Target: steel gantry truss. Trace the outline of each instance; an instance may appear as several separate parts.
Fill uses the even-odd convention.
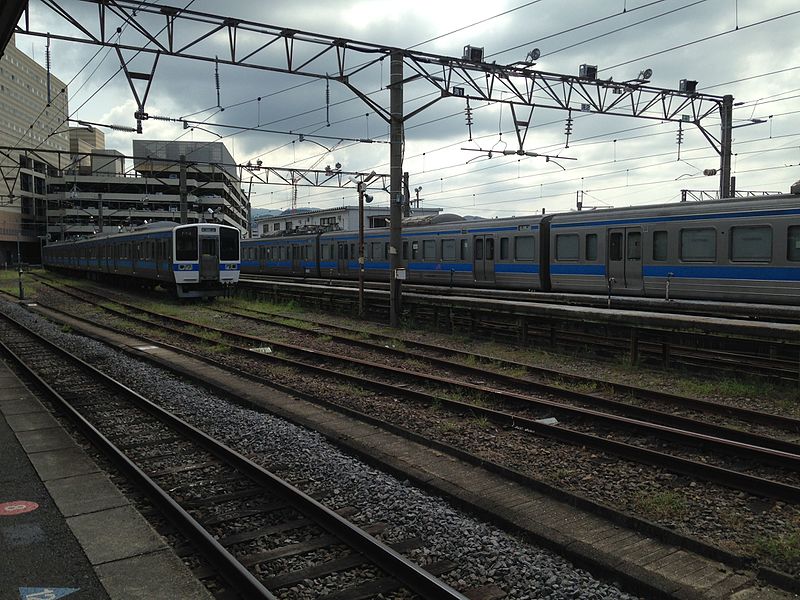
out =
[[[694,124],[720,156],[720,197],[730,195],[731,143],[733,97],[651,87],[643,79],[623,82],[537,71],[531,63],[498,64],[415,51],[279,27],[258,22],[136,0],[39,0],[76,29],[72,36],[32,30],[27,13],[18,33],[115,48],[137,102],[137,125],[149,117],[144,106],[161,55],[336,81],[349,89],[390,125],[390,145],[391,261],[391,277],[399,266],[400,210],[402,199],[402,162],[403,122],[442,100],[452,97],[511,105],[521,153],[534,108],[563,110],[576,111]],[[363,91],[361,78],[388,58],[390,62],[389,109]],[[413,80],[431,86],[432,97],[404,113],[403,86]],[[154,57],[149,73],[128,70],[128,63],[141,54]],[[124,23],[139,32],[141,43],[120,43],[117,34]],[[399,282],[392,286],[392,324],[399,322]],[[713,134],[701,121],[717,114],[721,122],[720,135]],[[83,11],[68,11],[64,5],[96,7],[96,22]],[[135,82],[146,82],[143,94],[136,91]],[[219,55],[219,44],[225,44],[228,55]]]

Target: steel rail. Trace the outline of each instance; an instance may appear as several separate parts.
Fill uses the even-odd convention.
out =
[[[651,434],[663,434],[685,441],[712,446],[734,454],[738,452],[763,460],[800,471],[800,446],[774,439],[775,444],[788,449],[784,450],[720,437],[730,431],[733,438],[741,432],[720,426],[704,425],[714,434],[686,430],[671,426],[645,422],[638,419],[604,413],[591,409],[572,406],[549,400],[535,398],[521,394],[417,372],[319,350],[311,350],[298,346],[246,334],[238,333],[145,309],[123,302],[117,302],[122,306],[167,321],[190,327],[201,327],[229,338],[237,338],[253,344],[269,344],[273,347],[314,359],[325,358],[329,360],[348,363],[358,367],[368,368],[390,373],[396,376],[413,379],[424,385],[432,383],[484,393],[507,402],[542,407],[626,427],[633,427]],[[542,384],[542,390],[555,395],[564,395],[590,402],[597,401],[597,397]],[[206,342],[222,343],[263,357],[260,352],[252,352],[251,347],[235,345],[225,341],[213,340],[175,328],[168,328],[177,334],[191,337]],[[101,308],[126,319],[138,319],[132,315],[106,307]],[[684,417],[671,416],[682,425],[691,427],[695,422]],[[749,434],[763,443],[773,443],[773,439]],[[639,409],[644,412],[653,413],[660,417],[665,414],[648,409]],[[304,368],[319,368],[301,362]],[[139,320],[145,324],[152,325],[151,321]]]
[[[509,385],[532,388],[545,393],[564,396],[575,400],[625,411],[632,414],[659,420],[663,423],[682,427],[710,435],[725,435],[730,439],[754,445],[764,446],[788,452],[800,453],[800,445],[782,440],[714,424],[695,421],[689,418],[614,400],[595,393],[585,393],[538,381],[533,381],[474,366],[436,357],[414,354],[405,349],[392,348],[381,344],[325,332],[324,334],[335,341],[385,353],[393,353],[413,359],[421,359],[441,367],[456,369],[478,376],[495,379]],[[619,393],[685,406],[696,410],[740,416],[744,419],[754,420],[774,426],[778,425],[800,431],[800,420],[789,417],[724,405],[704,400],[575,375],[475,353],[381,334],[370,334],[371,337],[400,342],[404,345],[434,352],[446,351],[464,357],[474,357],[478,359],[549,376],[569,378],[578,383],[610,387]],[[306,328],[276,321],[268,321],[231,308],[213,310],[262,323],[268,323],[306,333],[316,333]],[[355,331],[334,325],[318,324],[322,327],[353,333]],[[271,313],[248,309],[252,313],[267,315]],[[271,315],[290,321],[296,317]],[[310,323],[314,321],[298,319]]]
[[[73,420],[87,438],[102,451],[129,477],[135,481],[183,534],[195,544],[210,562],[237,591],[247,598],[262,598],[266,600],[278,600],[263,585],[184,509],[83,416],[36,372],[27,366],[24,360],[9,348],[4,341],[0,340],[0,346],[46,393],[50,399],[60,406]],[[128,397],[143,399],[135,392],[113,380],[84,361],[37,334],[4,313],[0,312],[4,320],[23,330],[42,344],[109,383],[113,384]]]
[[[133,400],[138,406],[165,423],[204,446],[208,451],[247,475],[262,486],[277,492],[291,501],[293,505],[325,529],[364,555],[379,567],[424,598],[432,600],[467,600],[466,597],[406,558],[301,491],[200,430],[182,420],[75,356],[3,314],[4,318],[22,328],[55,352],[86,369]],[[192,521],[185,521],[194,542],[196,536],[203,546],[216,550],[212,556],[227,557],[220,570],[226,575],[230,573],[238,577],[233,581],[241,581],[245,597],[275,599],[273,595],[175,502],[120,452],[111,453],[124,459],[126,470],[130,468],[137,470],[137,480],[149,481],[148,486],[159,492],[157,499],[170,504],[170,514],[182,512]],[[66,403],[70,413],[80,417],[81,425],[88,427],[91,437],[98,440],[105,449],[114,445]],[[35,376],[53,395],[57,393],[40,378]]]
[[[589,404],[600,405],[659,422],[663,424],[715,437],[719,437],[746,444],[800,455],[800,444],[715,424],[697,421],[693,419],[610,399],[597,394],[579,392],[548,384],[519,378],[476,367],[437,358],[425,356],[425,360],[442,367],[457,369],[486,378],[491,377],[504,382],[508,385],[533,388],[541,392],[564,397]],[[722,405],[708,401],[578,376],[512,361],[500,360],[505,364],[550,376],[569,377],[578,382],[613,387],[618,393],[627,393],[664,402],[680,404],[690,408],[734,415],[744,420],[753,420],[773,426],[778,425],[800,431],[800,420],[778,415]],[[421,358],[408,352],[342,336],[325,334],[338,341],[385,353],[392,352],[414,358]],[[431,351],[441,351],[443,347],[374,333],[375,337],[401,341],[405,344]],[[64,286],[112,302],[139,312],[144,310],[138,306],[103,295],[70,286]],[[497,360],[490,357],[447,347],[447,351],[466,357],[474,356],[487,361]],[[221,310],[213,309],[224,314],[231,314],[248,319],[263,320],[232,309]],[[289,328],[308,333],[308,329],[279,322],[280,327]],[[81,297],[61,288],[53,288],[77,298]],[[329,328],[341,330],[345,328],[324,324]],[[258,314],[270,314],[262,311],[249,310]],[[283,317],[290,320],[295,317]]]
[[[260,361],[277,362],[315,372],[327,378],[340,378],[361,386],[366,386],[389,394],[406,396],[429,404],[439,403],[461,413],[482,416],[504,426],[523,430],[527,429],[543,435],[571,443],[591,446],[612,452],[624,458],[663,467],[692,476],[696,476],[759,496],[767,496],[793,501],[800,496],[800,487],[795,486],[672,455],[561,427],[540,423],[535,420],[446,398],[423,392],[365,379],[361,376],[344,373],[314,364],[302,363],[272,354],[267,355],[249,348],[226,343],[230,347]],[[794,465],[800,457],[788,453],[750,446],[699,434],[693,434],[673,428],[654,425],[654,429],[662,433],[692,441],[721,446],[730,452],[734,449],[749,452],[761,458],[770,457],[778,459],[782,458]],[[179,335],[207,342],[221,343],[218,339],[212,340],[175,328],[161,325],[166,329]],[[642,426],[646,428],[652,425],[633,420],[596,413],[599,419],[626,421],[632,426]],[[196,327],[196,323],[165,315],[161,318]],[[153,326],[152,322],[126,314],[120,313],[123,318],[141,322]],[[320,351],[303,351],[317,359],[326,354]],[[234,334],[249,340],[264,343],[261,339],[240,334]],[[408,371],[394,369],[402,376],[410,375]],[[572,409],[577,412],[597,413],[583,409]],[[336,360],[343,360],[339,355],[327,355]],[[543,401],[550,408],[558,403]],[[480,386],[471,386],[463,385],[481,390]],[[150,312],[139,308],[140,312]],[[526,400],[524,396],[516,395]]]

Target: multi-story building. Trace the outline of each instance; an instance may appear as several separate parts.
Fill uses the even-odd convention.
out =
[[[247,197],[241,186],[241,180],[233,159],[222,143],[181,142],[133,140],[133,170],[125,170],[125,158],[116,151],[86,146],[72,160],[80,166],[63,172],[60,176],[48,178],[48,234],[51,241],[103,232],[107,233],[132,228],[145,222],[162,221],[181,222],[181,192],[180,188],[181,154],[185,157],[184,168],[186,175],[186,222],[219,221],[239,227],[243,232],[247,230]]]
[[[46,234],[46,177],[68,161],[66,154],[57,154],[52,151],[69,152],[68,115],[68,97],[66,84],[52,75],[48,77],[47,70],[17,48],[13,36],[0,60],[0,266],[16,261],[18,246],[24,261],[38,261],[41,242]]]

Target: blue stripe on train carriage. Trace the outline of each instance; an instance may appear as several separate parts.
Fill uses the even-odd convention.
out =
[[[712,266],[660,265],[658,266],[643,266],[643,273],[645,277],[664,277],[671,276],[675,278],[711,279],[778,281],[800,281],[800,267],[741,266]]]

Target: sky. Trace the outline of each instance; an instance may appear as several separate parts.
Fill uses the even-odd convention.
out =
[[[800,9],[796,0],[529,0],[478,2],[471,0],[344,1],[159,0],[155,3],[246,20],[270,26],[460,58],[465,45],[483,47],[485,60],[505,66],[523,60],[535,46],[541,53],[533,69],[549,73],[577,75],[580,64],[598,65],[598,78],[629,82],[651,68],[650,86],[675,90],[680,79],[696,80],[699,93],[734,96],[733,167],[737,190],[784,192],[800,177]],[[535,108],[521,149],[508,104],[470,101],[472,125],[468,128],[465,99],[452,97],[439,100],[406,120],[403,170],[409,173],[413,198],[417,189],[423,207],[437,207],[446,212],[492,218],[575,209],[579,193],[585,210],[680,201],[682,189],[715,191],[720,177],[703,175],[703,170],[719,168],[719,155],[694,124],[683,124],[680,147],[677,122],[582,112],[576,103],[568,142],[566,138],[567,111]],[[185,129],[180,122],[144,120],[142,139],[223,141],[239,164],[260,160],[266,166],[316,170],[340,164],[343,171],[389,173],[388,125],[379,114],[340,82],[220,64],[218,103],[214,62],[160,57],[145,108],[147,114],[197,122],[197,127]],[[114,50],[67,41],[52,40],[53,73],[68,84],[71,118],[98,123],[134,126],[135,101]],[[389,60],[385,60],[352,74],[352,85],[381,106],[388,109]],[[297,186],[296,207],[324,208],[357,203],[356,190]],[[253,208],[290,209],[292,186],[254,183],[251,194]],[[77,30],[37,0],[29,1],[32,30],[74,36]],[[432,100],[435,88],[419,78],[404,85],[404,111],[406,115]],[[70,0],[58,2],[91,30],[97,31],[96,4]],[[220,30],[192,49],[207,56],[229,54],[228,33]],[[131,155],[134,134],[105,129],[107,147]],[[43,63],[44,38],[17,34],[17,46]],[[264,66],[276,66],[283,58],[283,47],[276,43],[252,59]],[[153,55],[122,53],[131,70],[150,71]],[[133,26],[121,24],[120,43],[142,45],[143,39]],[[242,33],[237,42],[240,52],[265,40],[253,33]],[[175,39],[198,34],[197,25],[178,23]],[[701,123],[718,138],[719,117],[713,113]],[[350,69],[376,56],[353,53],[347,58]],[[388,192],[371,188],[376,205],[388,205]],[[148,21],[148,31],[158,32],[164,19]],[[520,150],[559,158],[501,153]],[[296,61],[309,54],[297,44]],[[317,68],[336,69],[331,60]]]

